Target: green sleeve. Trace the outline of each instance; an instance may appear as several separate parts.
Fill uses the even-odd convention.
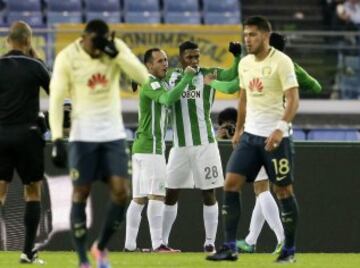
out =
[[[152,89],[151,86],[144,87],[144,94],[151,99],[161,104],[168,106],[172,105],[172,104],[178,100],[188,84],[189,83],[190,83],[194,75],[192,74],[185,74],[184,76],[176,86],[171,90],[167,90],[161,86],[160,88],[156,89]]]
[[[319,82],[313,77],[306,72],[302,67],[295,63],[294,62],[296,76],[299,84],[300,89],[310,90],[311,91],[315,93],[320,93],[322,90],[322,88]]]
[[[217,79],[223,81],[229,81],[235,79],[238,75],[238,65],[240,60],[240,56],[236,56],[238,57],[234,57],[233,63],[229,69],[224,69],[218,68],[218,74]]]
[[[230,81],[226,81],[214,80],[211,82],[210,86],[216,90],[226,94],[232,94],[240,90],[239,81],[239,79],[237,78]]]

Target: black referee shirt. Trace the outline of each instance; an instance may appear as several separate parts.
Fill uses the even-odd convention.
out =
[[[41,86],[49,95],[49,90],[50,74],[47,68],[43,62],[37,59],[32,58],[25,55],[19,51],[13,50],[0,57],[0,126],[5,125],[15,125],[32,124],[36,122],[39,110],[39,92]]]

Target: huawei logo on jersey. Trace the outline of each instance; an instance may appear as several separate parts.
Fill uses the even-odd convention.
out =
[[[258,78],[255,78],[251,80],[249,84],[249,89],[252,91],[262,92],[263,90],[263,85],[262,81]]]
[[[95,73],[97,74],[92,75],[90,79],[89,79],[87,84],[91,89],[95,89],[99,84],[102,88],[105,88],[108,84],[108,80],[107,80],[105,75],[100,73]]]

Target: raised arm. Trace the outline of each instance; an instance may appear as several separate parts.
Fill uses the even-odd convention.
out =
[[[232,94],[239,91],[240,89],[239,83],[239,79],[237,78],[230,81],[224,81],[216,80],[212,80],[209,85],[216,90],[226,94]]]

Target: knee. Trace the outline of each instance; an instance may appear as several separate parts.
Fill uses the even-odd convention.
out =
[[[254,192],[256,196],[257,196],[262,193],[268,191],[269,191],[269,185],[268,180],[264,180],[264,181],[255,182],[254,185]]]
[[[129,188],[124,185],[125,186],[115,189],[114,188],[111,192],[111,197],[112,201],[118,204],[125,204],[129,201],[130,193]]]
[[[72,201],[78,203],[78,202],[82,203],[86,202],[87,199],[90,193],[90,186],[89,188],[85,187],[74,187],[72,197]]]
[[[210,189],[212,190],[206,190],[202,191],[203,195],[203,201],[204,205],[209,206],[215,205],[216,201],[215,189]]]
[[[294,195],[294,193],[292,185],[287,185],[289,186],[274,186],[273,190],[276,195],[277,199],[285,199],[290,197]]]
[[[28,185],[25,185],[24,190],[24,198],[26,202],[33,201],[40,201],[41,199],[41,187],[42,183],[39,181],[40,182],[35,182]]]
[[[246,179],[246,178],[240,175],[232,173],[228,173],[227,172],[226,177],[224,184],[224,191],[226,191],[237,192],[241,190],[243,184],[245,183]]]

